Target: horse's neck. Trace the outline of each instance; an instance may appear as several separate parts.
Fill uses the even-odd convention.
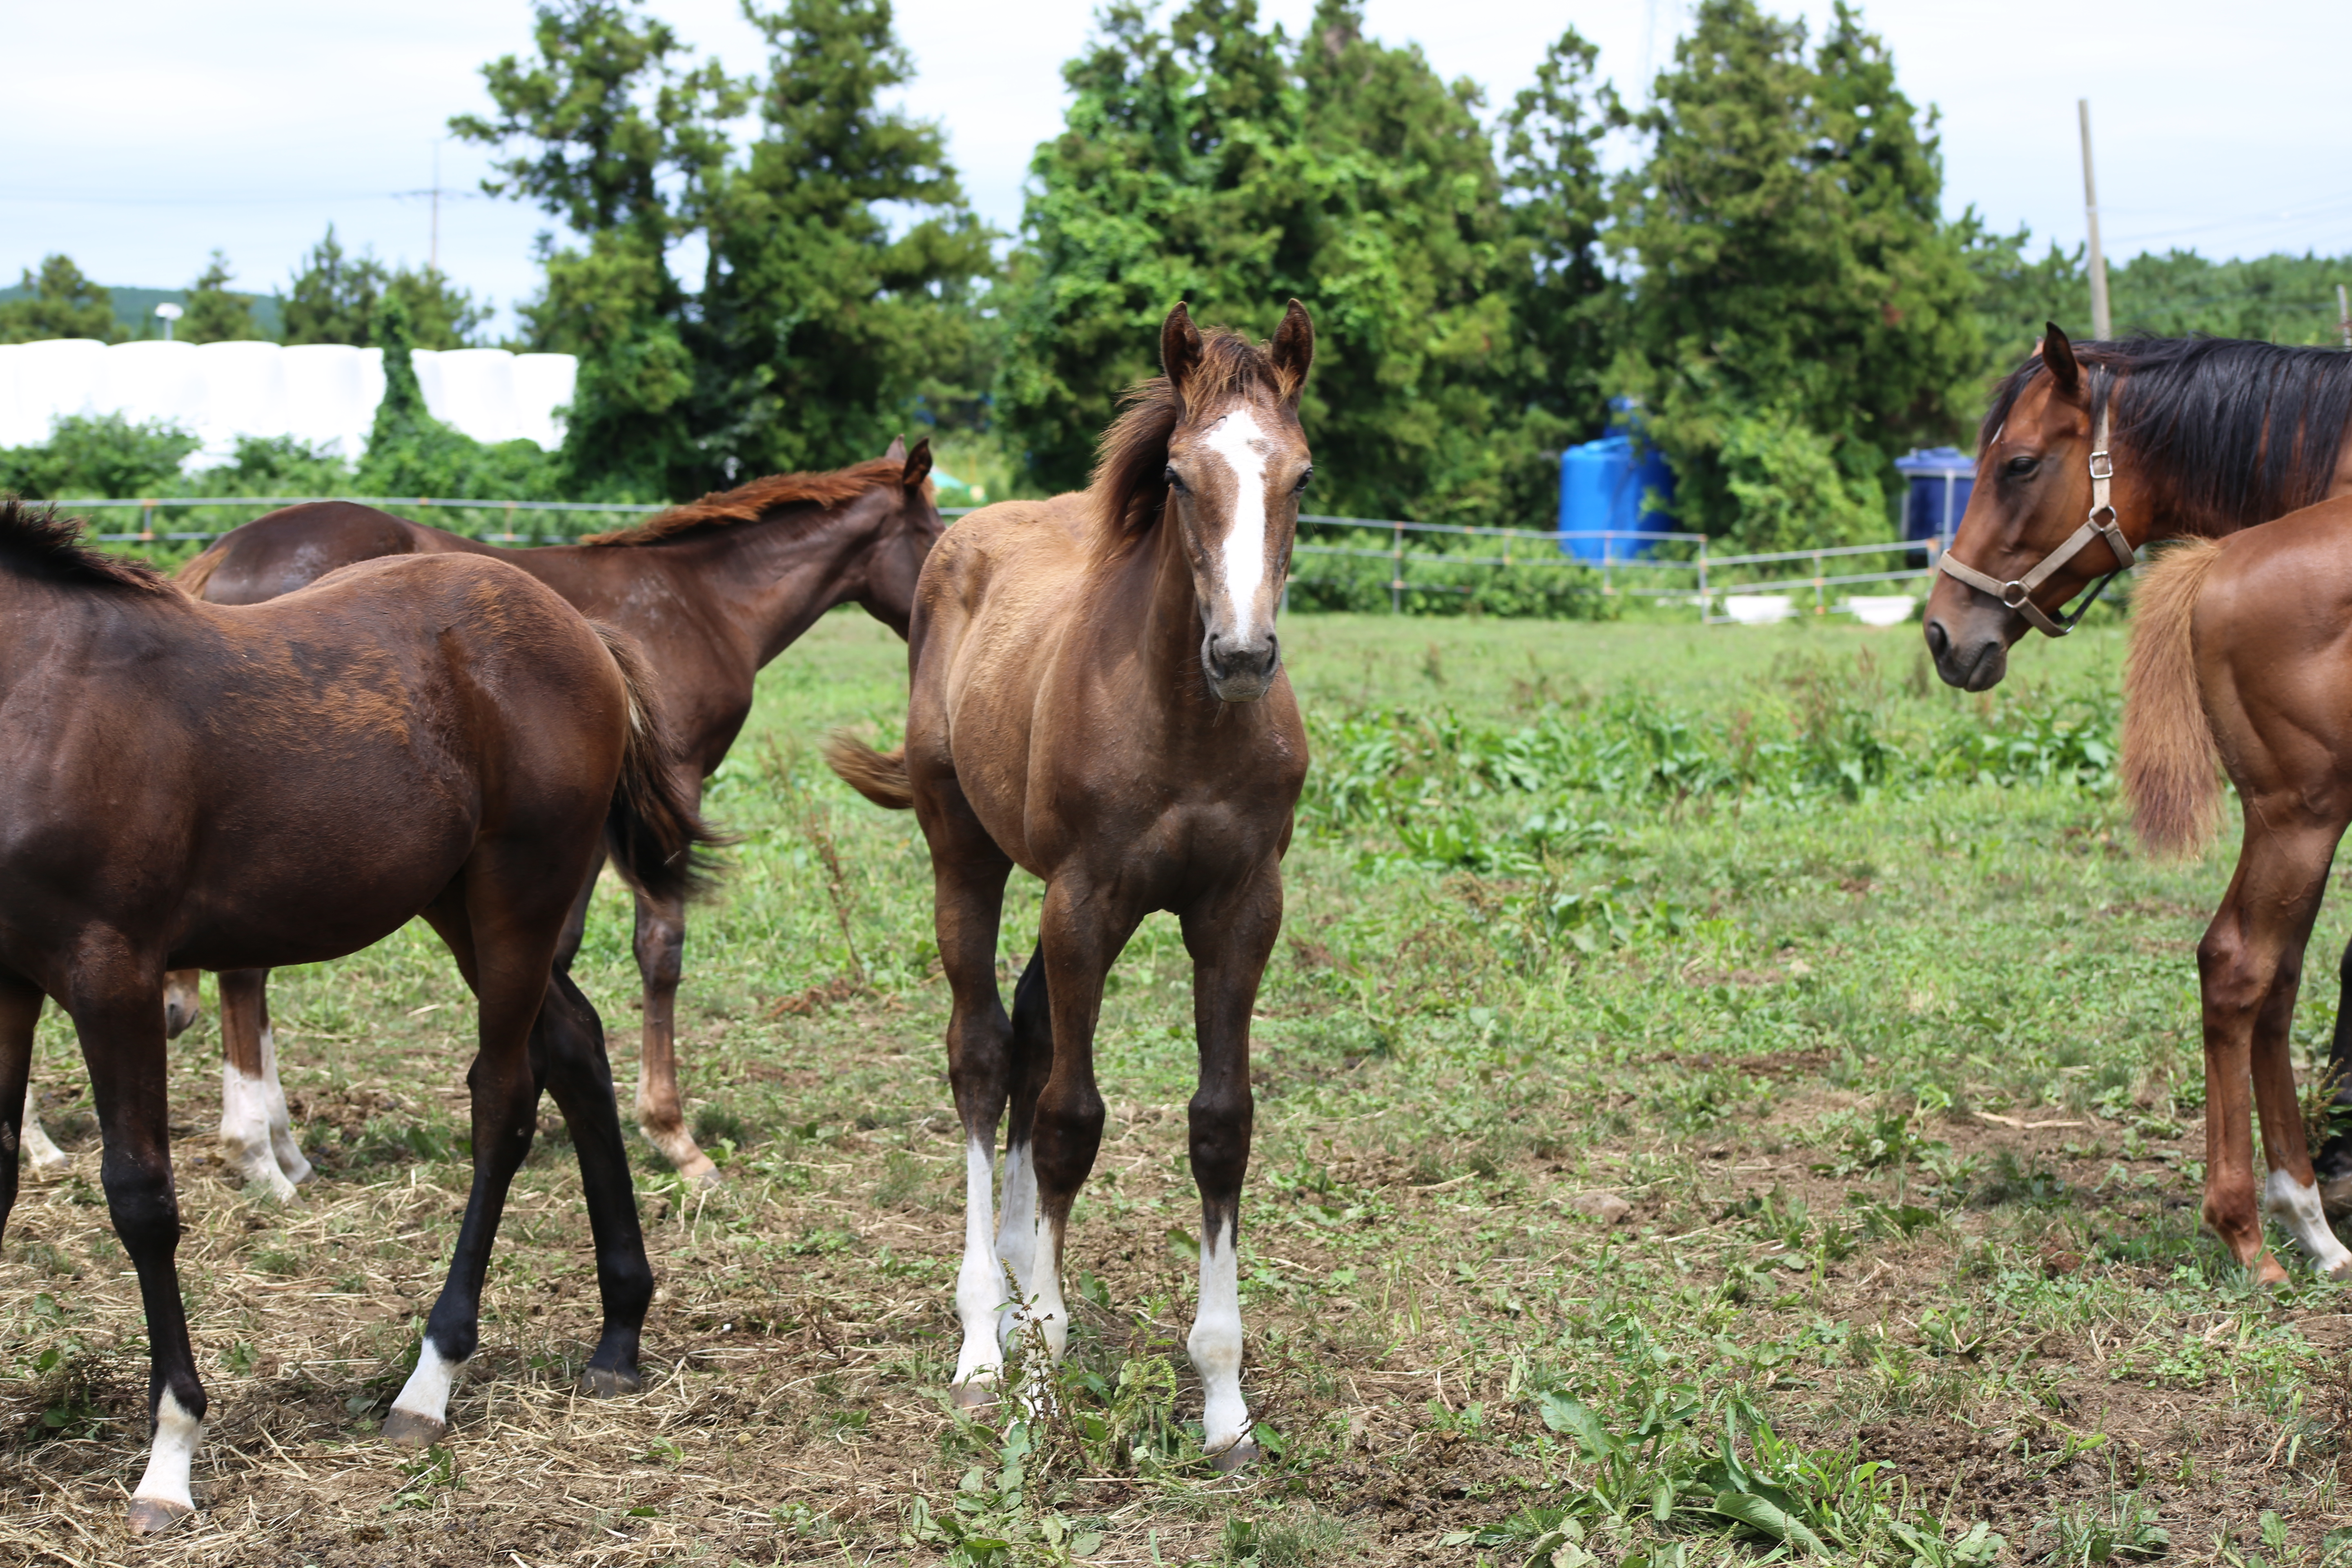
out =
[[[714,612],[753,671],[771,661],[828,610],[855,594],[863,580],[856,565],[877,540],[877,525],[854,502],[814,519],[802,515],[772,517],[716,528],[671,542],[616,548],[588,547],[577,558],[605,574],[634,572],[637,562],[651,556],[667,568],[674,589]]]

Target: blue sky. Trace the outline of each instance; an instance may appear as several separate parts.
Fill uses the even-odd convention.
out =
[[[105,283],[174,286],[193,278],[214,246],[226,249],[243,287],[277,287],[327,226],[388,259],[422,262],[429,246],[429,203],[412,193],[431,184],[437,143],[443,185],[471,192],[485,166],[481,150],[442,140],[449,114],[483,108],[480,63],[530,47],[529,5],[462,0],[320,5],[317,0],[216,0],[209,5],[104,0],[89,8],[10,5],[0,27],[12,88],[0,132],[0,278],[61,248]],[[2074,100],[2092,98],[2109,254],[2179,245],[2219,256],[2286,249],[2352,255],[2352,5],[2295,0],[2234,7],[2151,0],[2126,9],[2061,0],[1883,0],[1863,7],[1865,22],[1889,38],[1906,90],[1941,110],[1949,204],[2074,244],[2083,228]],[[1060,124],[1060,67],[1092,30],[1089,0],[899,0],[898,23],[919,68],[907,107],[943,122],[976,205],[1002,228],[1017,225],[1029,152]],[[1528,82],[1547,42],[1571,23],[1603,47],[1602,68],[1638,97],[1644,63],[1663,67],[1688,8],[1674,0],[1604,0],[1568,6],[1480,0],[1369,0],[1370,30],[1387,41],[1418,43],[1443,74],[1475,79],[1497,105]],[[457,279],[505,306],[535,285],[529,246],[547,220],[532,209],[470,195],[443,202],[440,261]],[[730,0],[656,0],[684,37],[740,74],[761,68],[759,40]],[[1262,0],[1265,14],[1296,28],[1312,14],[1312,0]],[[1827,5],[1781,5],[1820,18]]]

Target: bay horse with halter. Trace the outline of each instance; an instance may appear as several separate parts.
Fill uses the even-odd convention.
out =
[[[828,754],[836,773],[879,805],[915,809],[933,860],[938,945],[953,998],[947,1038],[950,1083],[966,1140],[968,1214],[956,1298],[963,1334],[953,1384],[960,1405],[985,1405],[1001,1388],[1006,1348],[1029,1325],[1059,1357],[1069,1322],[1061,1280],[1065,1227],[1099,1147],[1106,1110],[1094,1079],[1093,1043],[1107,972],[1147,912],[1173,911],[1192,959],[1200,1079],[1190,1107],[1190,1157],[1202,1205],[1199,1306],[1187,1347],[1205,1389],[1204,1449],[1229,1468],[1257,1452],[1239,1376],[1243,1355],[1235,1239],[1254,1113],[1248,1066],[1251,1008],[1282,917],[1281,867],[1307,763],[1305,734],[1280,656],[1275,624],[1310,461],[1297,409],[1313,356],[1310,320],[1294,300],[1267,346],[1196,325],[1179,303],[1161,331],[1162,376],[1137,386],[1101,445],[1091,489],[1048,500],[1002,502],[970,516],[940,543],[923,570],[909,640],[911,687],[905,745],[886,755],[837,735]],[[1003,886],[1016,864],[1045,883],[1040,936],[1006,1016],[994,977]],[[1010,1107],[1001,1221],[992,1193],[996,1125]]]
[[[2063,637],[2081,617],[2063,607],[2086,587],[2131,564],[2151,542],[2230,535],[2352,490],[2352,356],[2338,351],[2218,339],[2140,339],[2075,345],[2053,323],[2039,350],[1996,388],[1979,433],[1976,486],[1925,607],[1924,634],[1939,675],[1948,685],[1982,691],[2003,679],[2010,647],[2032,631]],[[2328,1212],[2352,1212],[2352,1130],[2327,1138],[2316,1158]],[[2344,989],[2330,1056],[2339,1105],[2352,1110],[2352,946],[2340,969]]]
[[[670,787],[688,805],[698,804],[703,780],[720,765],[751,711],[757,674],[835,605],[854,602],[904,637],[923,560],[940,533],[928,438],[842,470],[770,476],[663,512],[637,526],[564,546],[506,550],[351,502],[308,503],[282,509],[231,531],[180,571],[181,586],[213,604],[248,605],[268,601],[352,563],[387,556],[463,553],[505,561],[545,583],[593,620],[625,631],[641,647],[677,746]],[[265,970],[232,970],[219,975],[224,1056],[221,1142],[240,1176],[286,1199],[310,1173],[290,1126],[268,1010]],[[684,902],[668,893],[637,890],[635,953],[645,992],[635,1112],[646,1138],[688,1178],[715,1183],[718,1171],[686,1127],[676,1073],[675,1012],[685,944]],[[196,1016],[194,973],[179,973],[166,993],[167,1026],[174,1035]],[[567,972],[582,939],[595,872],[590,870],[558,950],[557,965]],[[65,1164],[28,1114],[28,1142],[37,1164]]]
[[[2244,827],[2237,869],[2199,950],[2206,1071],[2207,1171],[2202,1215],[2237,1258],[2267,1283],[2285,1277],[2263,1246],[2263,1215],[2278,1222],[2324,1273],[2352,1283],[2352,1258],[2327,1225],[2293,1074],[2291,1028],[2303,958],[2337,845],[2352,817],[2352,497],[2340,497],[2220,541],[2200,540],[2170,550],[2148,569],[2135,595],[2122,750],[2124,778],[2142,836],[2157,851],[2191,852],[2212,833],[2221,802],[2216,757],[2241,795]],[[2267,1173],[2259,1190],[2253,1176],[2247,1100],[2249,1086],[2259,1114]]]
[[[236,969],[326,961],[370,945],[421,913],[449,946],[478,1003],[478,1050],[471,1068],[473,1184],[446,1282],[430,1314],[417,1363],[383,1426],[388,1440],[426,1442],[444,1431],[452,1378],[477,1346],[481,1288],[506,1193],[532,1140],[541,1087],[555,1097],[575,1142],[594,1240],[604,1325],[586,1373],[592,1393],[636,1388],[639,1331],[653,1291],[596,1012],[552,963],[577,887],[604,852],[636,886],[664,897],[686,892],[706,833],[678,791],[648,679],[626,637],[593,626],[542,584],[499,563],[464,555],[370,562],[269,605],[236,610],[194,603],[150,569],[81,546],[77,525],[0,499],[0,1227],[16,1196],[19,1121],[37,1013],[53,996],[74,1021],[105,1145],[100,1173],[114,1226],[138,1273],[150,1341],[152,1448],[128,1516],[134,1531],[162,1529],[193,1509],[188,1478],[207,1404],[194,1365],[174,1258],[180,1227],[169,1151],[163,981],[172,968]]]

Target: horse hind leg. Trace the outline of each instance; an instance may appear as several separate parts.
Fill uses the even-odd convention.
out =
[[[170,971],[165,977],[164,1004],[166,1039],[177,1037],[194,1023],[201,1015],[200,971],[193,969]]]
[[[1032,1144],[1036,1102],[1053,1062],[1051,1006],[1041,944],[1033,953],[1016,984],[1008,1061],[1006,1141],[1001,1213],[995,1240],[998,1260],[1011,1274],[1011,1283],[1024,1300],[1034,1294],[1036,1279],[1038,1188]],[[1023,1321],[1020,1302],[1008,1302],[999,1320],[999,1341],[1009,1347]]]
[[[478,1345],[481,1291],[507,1194],[535,1134],[539,1084],[532,1070],[530,1040],[549,984],[563,910],[510,907],[519,893],[524,900],[546,879],[536,856],[527,857],[528,868],[509,869],[478,850],[460,880],[424,912],[451,950],[478,1000],[478,1050],[467,1077],[472,1102],[473,1184],[445,1284],[428,1317],[415,1366],[386,1416],[382,1435],[386,1442],[418,1447],[438,1440],[447,1432],[447,1406],[457,1378]]]
[[[685,928],[682,902],[639,897],[634,948],[644,987],[644,1010],[636,1113],[641,1131],[688,1181],[703,1185],[719,1185],[722,1176],[687,1128],[677,1077],[676,999],[682,976]]]
[[[598,1342],[583,1375],[583,1391],[596,1398],[636,1392],[643,1384],[638,1362],[642,1328],[656,1286],[644,1245],[600,1017],[566,973],[557,969],[534,1029],[533,1055],[543,1067],[538,1076],[556,1101],[572,1136],[592,1227],[604,1321]]]
[[[2249,799],[2248,821],[2263,825],[2248,834],[2230,888],[2199,950],[2207,1078],[2207,1167],[2202,1215],[2236,1258],[2265,1284],[2284,1279],[2284,1270],[2264,1247],[2263,1215],[2276,1219],[2325,1269],[2341,1268],[2348,1258],[2326,1226],[2305,1139],[2285,1046],[2302,958],[2341,823],[2314,823],[2287,800]],[[2261,1109],[2268,1177],[2258,1193],[2253,1172],[2249,1089]]]
[[[266,1001],[267,969],[225,971],[218,975],[223,1058],[220,1141],[226,1161],[248,1187],[284,1204],[295,1200],[295,1188],[274,1147],[270,1067],[274,1066]],[[276,1098],[282,1120],[282,1090]]]

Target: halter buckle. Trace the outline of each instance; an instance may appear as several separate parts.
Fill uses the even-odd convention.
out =
[[[2002,585],[2000,594],[2000,602],[2007,607],[2013,610],[2018,609],[2029,600],[2030,592],[2021,581],[2012,580]]]
[[[2089,456],[2089,473],[2091,478],[2097,480],[2111,480],[2115,472],[2111,453],[2105,450],[2095,450]]]

